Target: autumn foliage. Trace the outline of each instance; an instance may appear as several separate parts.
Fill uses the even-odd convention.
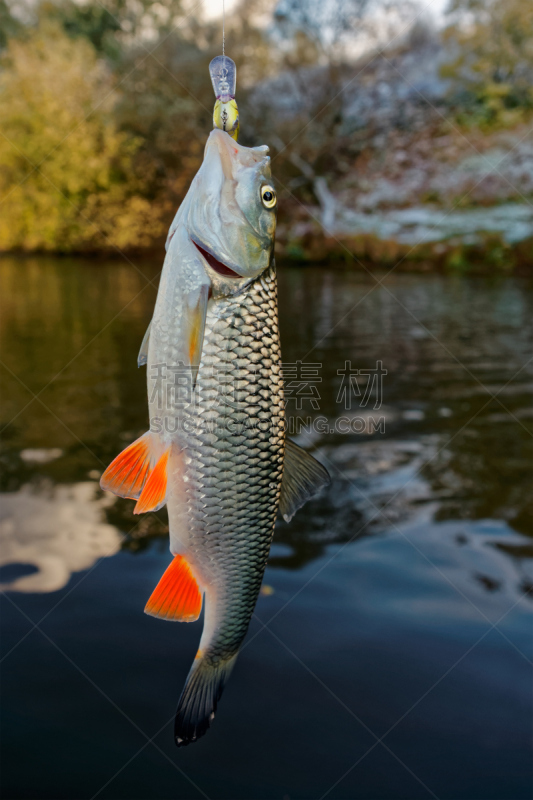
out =
[[[42,0],[32,5],[24,22],[12,15],[7,0],[0,0],[0,251],[112,252],[161,246],[173,215],[201,162],[214,102],[207,66],[220,49],[220,24],[201,21],[179,0],[103,0],[80,3],[69,0]],[[341,12],[334,23],[323,24],[323,4],[268,0],[243,0],[226,26],[226,44],[238,64],[242,141],[246,145],[270,143],[276,176],[285,195],[282,212],[289,216],[303,205],[319,205],[317,177],[325,176],[330,186],[354,188],[359,205],[369,192],[376,196],[380,176],[412,187],[410,192],[387,191],[387,197],[436,202],[459,195],[462,202],[487,202],[487,192],[480,199],[459,181],[442,189],[434,154],[462,157],[463,129],[481,154],[498,131],[515,128],[521,143],[533,112],[533,3],[529,0],[454,0],[449,24],[431,36],[424,52],[445,52],[440,71],[449,88],[447,96],[427,101],[400,76],[407,52],[421,32],[396,40],[395,50],[368,51],[356,61],[348,59],[350,41],[372,40],[368,16],[378,0],[331,1]],[[392,38],[398,13],[406,23],[411,12],[407,0],[394,4]],[[521,173],[510,182],[528,196],[528,176]],[[370,186],[365,187],[365,164],[369,164]],[[391,90],[394,82],[402,84],[395,95]],[[280,237],[286,220],[280,219]]]
[[[117,100],[113,77],[90,43],[82,39],[72,40],[57,24],[49,23],[22,39],[11,39],[3,56],[0,86],[2,121],[0,143],[0,190],[2,197],[0,220],[0,247],[4,250],[12,249],[65,251],[106,249],[145,246],[163,232],[161,207],[152,204],[146,194],[147,182],[136,168],[135,158],[142,143],[141,139],[119,130],[112,113]]]

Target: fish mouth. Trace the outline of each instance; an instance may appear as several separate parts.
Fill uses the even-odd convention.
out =
[[[237,273],[225,264],[216,258],[209,252],[206,250],[193,239],[191,239],[193,243],[210,267],[220,276],[228,278],[240,279],[243,277]]]

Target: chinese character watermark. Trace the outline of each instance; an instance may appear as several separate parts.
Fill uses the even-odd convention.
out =
[[[336,400],[337,403],[342,403],[345,410],[351,410],[353,397],[360,398],[359,406],[363,408],[367,406],[371,396],[375,396],[374,410],[380,409],[383,401],[383,378],[389,373],[383,367],[382,361],[377,361],[374,369],[353,368],[350,361],[345,361],[344,368],[337,370],[337,374],[342,378]],[[361,392],[360,383],[364,386],[364,393]]]
[[[322,382],[322,378],[319,375],[319,371],[322,367],[322,363],[310,363],[306,364],[301,361],[297,361],[293,363],[282,363],[282,369],[284,384],[285,408],[290,402],[294,402],[296,410],[302,410],[304,400],[309,400],[311,406],[315,411],[319,411],[319,402],[321,398],[316,385]]]
[[[322,399],[318,388],[323,382],[321,363],[299,361],[281,364],[284,383],[283,408],[288,412],[285,424],[279,419],[280,389],[276,375],[255,363],[243,370],[230,362],[203,368],[199,383],[198,369],[180,362],[171,365],[160,363],[151,365],[149,399],[153,423],[159,430],[174,433],[186,425],[192,430],[199,426],[210,427],[239,425],[244,430],[255,430],[258,425],[269,427],[269,407],[272,412],[272,427],[282,423],[290,436],[306,428],[319,434],[329,433],[336,434],[349,433],[365,434],[384,433],[385,417],[370,416],[368,410],[356,415],[352,411],[369,407],[376,411],[382,408],[384,391],[384,379],[388,372],[379,359],[374,368],[354,367],[350,361],[345,361],[343,367],[336,370],[337,382],[326,379],[326,386],[335,398],[336,405],[343,407],[344,415],[334,412],[330,417],[314,415],[305,417],[295,415],[307,404],[313,412],[320,412]]]

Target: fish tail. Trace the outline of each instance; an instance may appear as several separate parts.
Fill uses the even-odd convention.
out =
[[[178,704],[175,721],[175,742],[178,747],[187,745],[204,735],[210,726],[213,719],[226,682],[234,665],[237,654],[227,659],[215,661],[205,656],[197,655],[189,674]]]

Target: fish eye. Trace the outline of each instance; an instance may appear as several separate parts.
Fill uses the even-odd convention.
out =
[[[268,209],[272,209],[276,204],[276,193],[273,187],[269,185],[266,185],[261,188],[261,198],[264,206]]]

